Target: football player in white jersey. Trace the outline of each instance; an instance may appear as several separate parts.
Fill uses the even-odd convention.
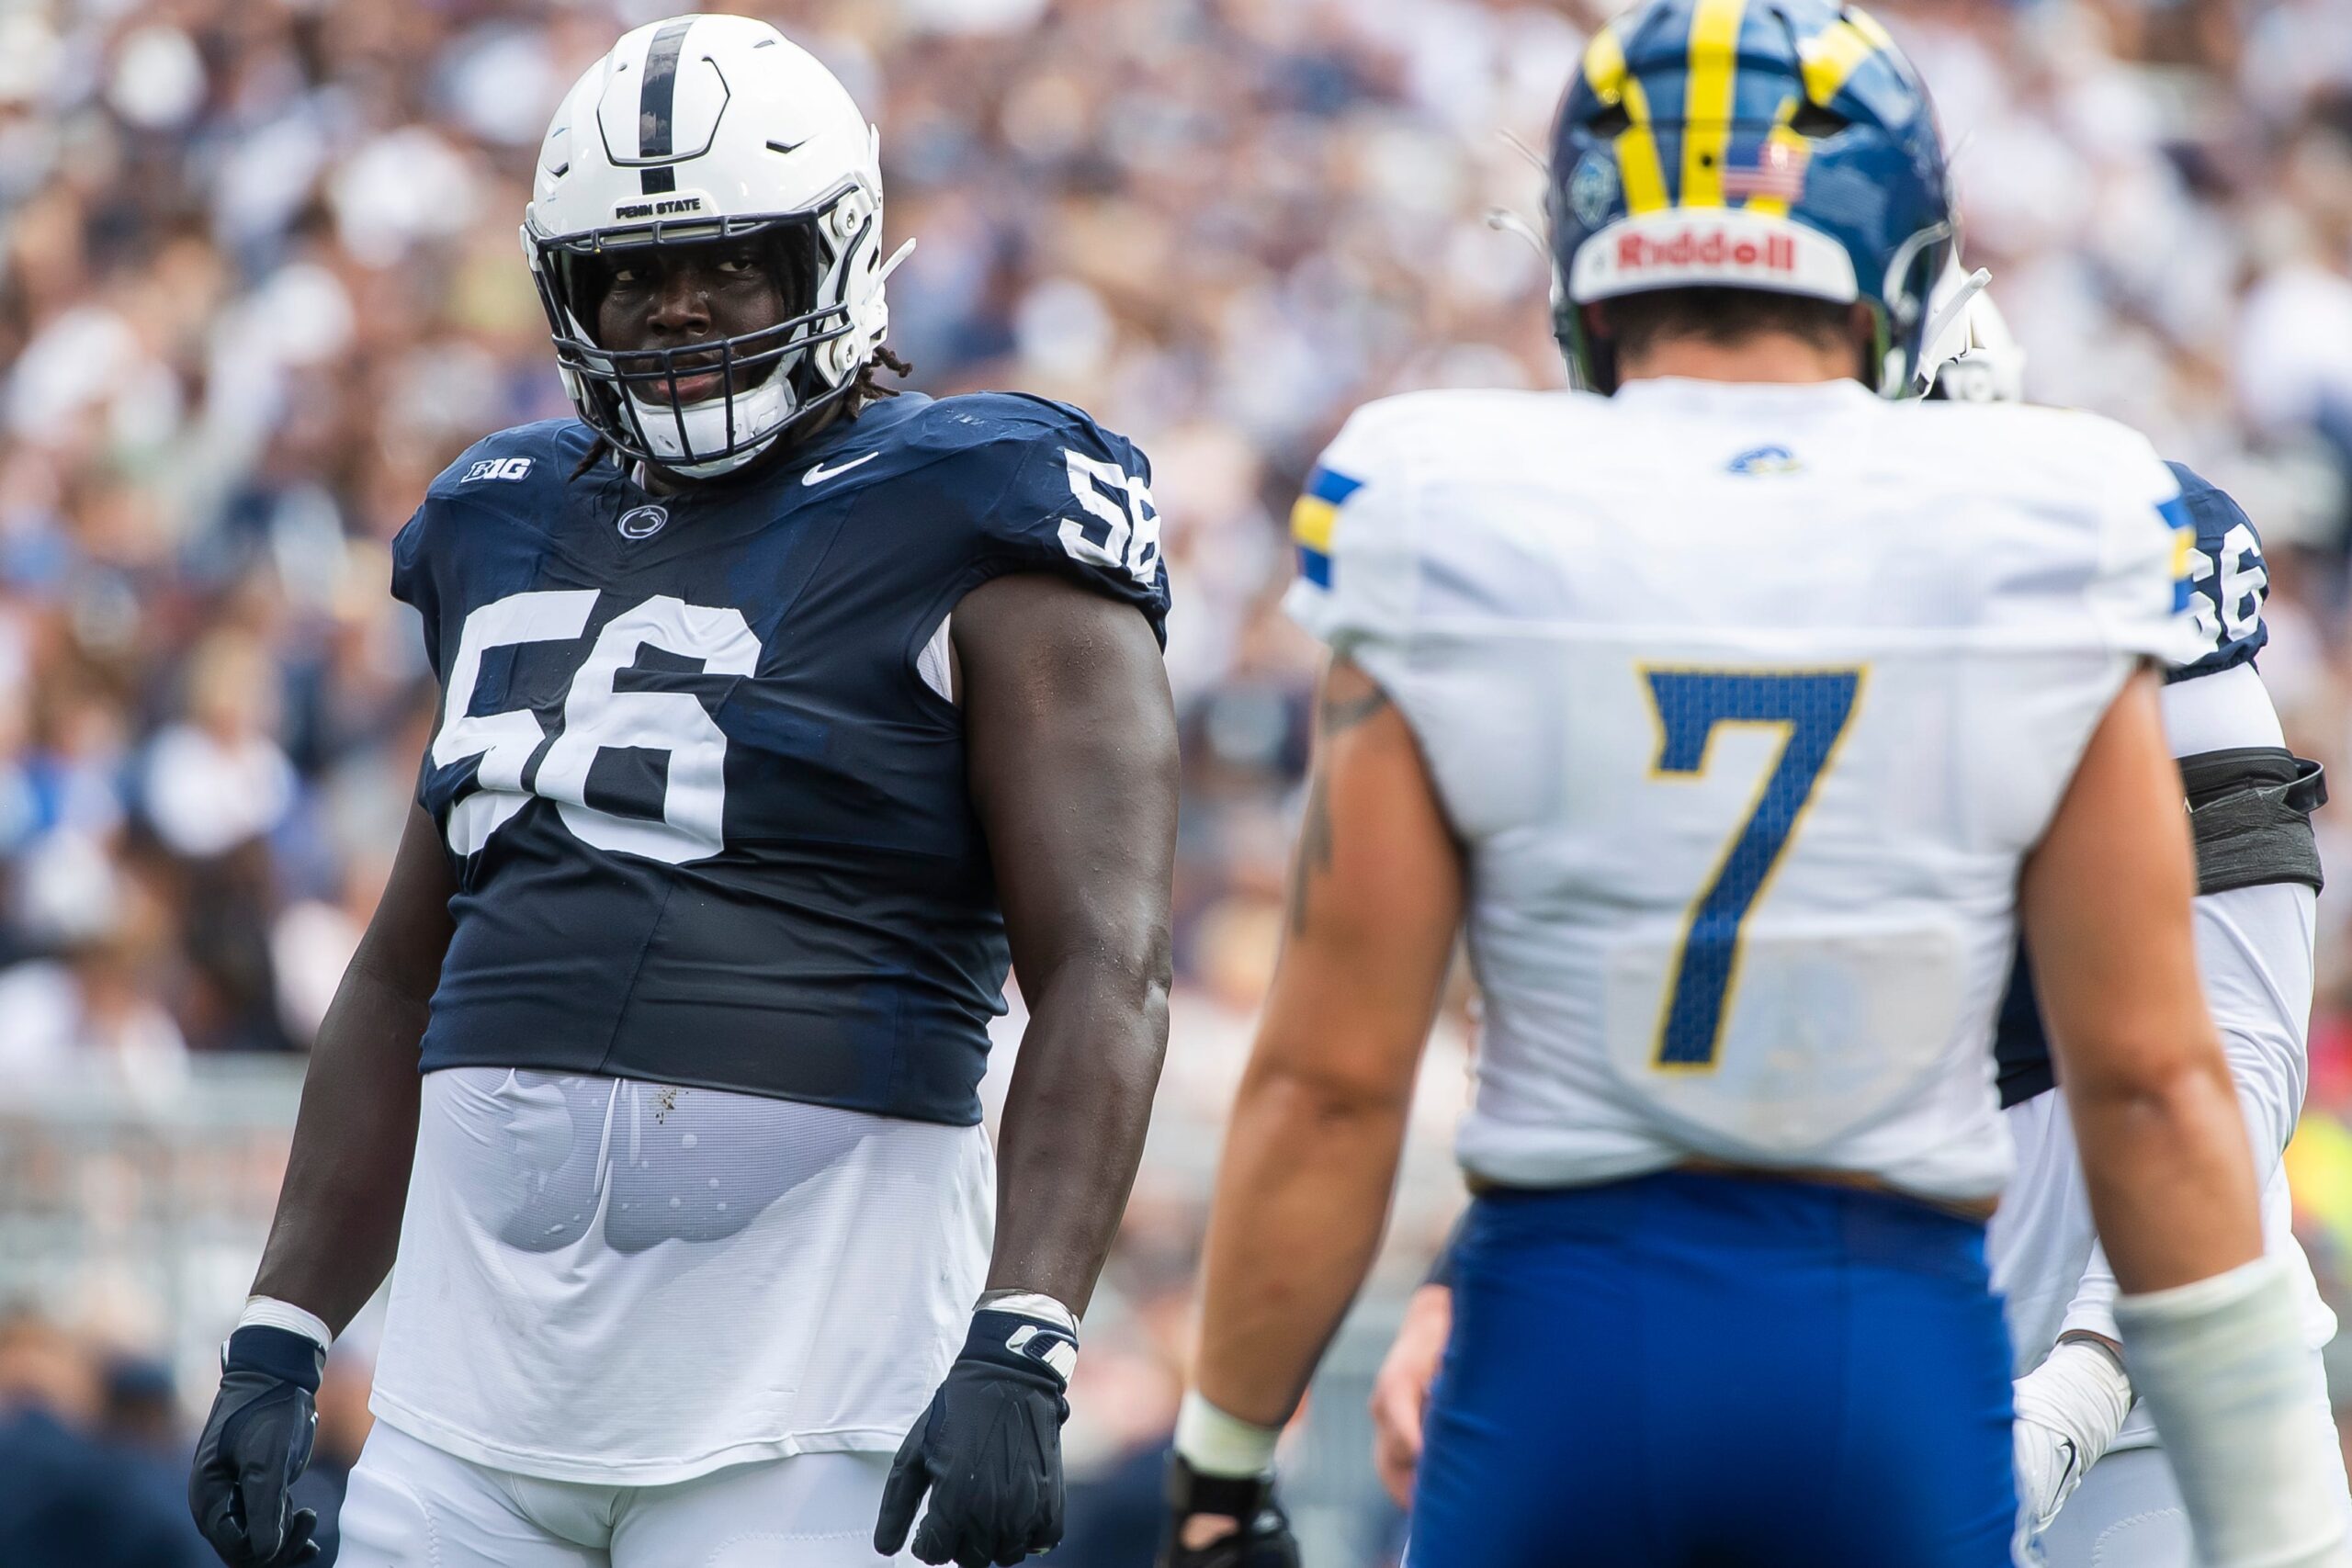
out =
[[[1609,395],[1430,392],[1359,410],[1308,481],[1295,613],[1332,648],[1287,942],[1225,1152],[1206,1258],[1202,1349],[1179,1425],[1166,1561],[1191,1565],[1295,1561],[1271,1485],[1273,1444],[1376,1247],[1412,1079],[1456,932],[1465,927],[1487,1015],[1459,1154],[1476,1194],[1455,1258],[1455,1315],[1417,1481],[1414,1563],[1995,1568],[2020,1550],[2007,1341],[1985,1268],[1983,1224],[2012,1167],[1987,1044],[2020,926],[2035,957],[2139,1390],[2168,1437],[2202,1556],[2217,1568],[2352,1563],[2328,1473],[2307,1445],[2294,1280],[2262,1247],[2254,1161],[2194,967],[2194,861],[2149,664],[2192,659],[2190,525],[2176,480],[2138,436],[2091,416],[2010,407],[1906,407],[1951,237],[1940,147],[1917,76],[1866,15],[1814,0],[1652,0],[1594,36],[1560,115],[1550,206],[1560,333],[1581,383]]]
[[[2179,464],[2173,466],[2198,531],[2193,566],[2199,657],[2167,671],[2160,701],[2169,741],[2195,793],[2191,822],[2201,870],[2195,929],[2199,969],[2236,1079],[2264,1188],[2266,1245],[2294,1270],[2306,1335],[2311,1440],[2334,1467],[2342,1463],[2318,1352],[2336,1329],[2294,1234],[2280,1152],[2301,1107],[2312,971],[2312,911],[2321,872],[2308,815],[2324,797],[2317,766],[2291,757],[2253,661],[2268,637],[2260,614],[2267,579],[2254,525],[2227,496]],[[2135,1409],[2111,1325],[2112,1277],[2097,1250],[2082,1176],[2026,964],[2020,964],[1999,1011],[1995,1044],[2004,1112],[2018,1145],[2018,1168],[1987,1232],[1992,1282],[2003,1299],[2019,1377],[2014,1443],[2020,1489],[2049,1568],[2189,1568],[2193,1551],[2185,1512],[2144,1409]],[[1400,1506],[1408,1503],[1427,1401],[1451,1324],[1450,1258],[1414,1295],[1374,1387],[1374,1466]],[[1928,355],[1934,397],[1966,402],[2021,401],[2025,356],[1988,294],[1976,293],[1955,262],[1930,313],[1951,327]]]

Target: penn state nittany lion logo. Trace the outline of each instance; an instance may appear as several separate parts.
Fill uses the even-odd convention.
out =
[[[622,514],[617,523],[618,531],[625,538],[639,539],[649,537],[662,529],[668,520],[666,509],[658,505],[646,505],[635,508]]]
[[[1575,169],[1566,190],[1570,208],[1579,223],[1587,229],[1596,229],[1606,221],[1619,197],[1620,180],[1612,156],[1597,152],[1587,155]]]

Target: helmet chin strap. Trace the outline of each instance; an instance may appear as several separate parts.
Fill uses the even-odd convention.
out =
[[[778,364],[760,384],[740,394],[723,391],[717,397],[675,408],[650,404],[628,393],[626,400],[646,446],[661,467],[687,478],[708,479],[734,471],[764,454],[803,412],[790,387],[790,364]],[[738,451],[720,457],[690,462],[682,460],[687,449],[703,450],[728,446],[730,412],[736,429],[767,427],[766,432]],[[917,247],[911,236],[900,244],[881,267],[874,284],[877,289]]]
[[[797,412],[797,400],[790,390],[788,368],[779,364],[760,384],[740,394],[722,390],[718,397],[674,408],[650,405],[629,394],[627,400],[648,449],[662,468],[690,478],[707,479],[731,472],[766,452]],[[712,450],[728,446],[730,417],[735,429],[766,427],[766,431],[741,450],[707,459],[683,461],[688,450]]]

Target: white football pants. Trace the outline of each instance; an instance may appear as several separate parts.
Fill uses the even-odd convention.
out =
[[[872,1534],[891,1454],[878,1451],[814,1453],[734,1466],[687,1481],[659,1486],[606,1486],[522,1476],[466,1461],[378,1421],[352,1473],[341,1517],[340,1568],[876,1568],[887,1562],[912,1562],[911,1555],[885,1560],[873,1550]]]

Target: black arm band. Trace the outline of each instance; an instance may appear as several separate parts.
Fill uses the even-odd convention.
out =
[[[2278,748],[2239,748],[2203,753],[2179,761],[2196,849],[2200,895],[2277,883],[2301,883],[2318,892],[2324,883],[2310,815],[2328,798],[2322,765]]]

